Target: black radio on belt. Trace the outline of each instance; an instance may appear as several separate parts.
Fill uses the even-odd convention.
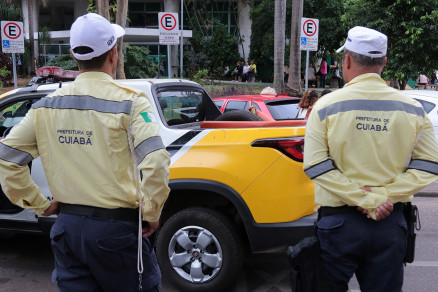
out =
[[[403,212],[407,225],[408,234],[407,235],[407,248],[404,260],[405,263],[411,263],[414,261],[415,251],[415,245],[416,235],[415,231],[421,229],[421,224],[419,216],[419,212],[417,206],[409,202],[404,204],[404,208]]]

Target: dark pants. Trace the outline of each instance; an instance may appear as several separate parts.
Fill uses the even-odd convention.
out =
[[[320,79],[320,86],[321,88],[325,88],[326,84],[326,78],[327,74],[321,74]]]
[[[56,280],[60,291],[90,292],[99,291],[138,291],[139,281],[137,269],[137,235],[138,223],[134,222],[64,214],[60,214],[51,230],[52,247],[55,257],[55,269],[52,280]],[[161,274],[152,245],[148,239],[143,239],[143,259],[144,271],[142,275],[142,283],[143,291],[161,291]]]
[[[355,272],[362,292],[402,292],[403,278],[403,260],[406,250],[406,244],[407,228],[405,219],[402,212],[394,210],[388,217],[380,221],[374,221],[359,213],[342,214],[322,217],[318,222],[318,237],[320,241],[321,258],[325,271],[337,288],[331,291],[347,291],[349,281]]]

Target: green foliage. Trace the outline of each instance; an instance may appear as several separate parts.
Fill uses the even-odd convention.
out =
[[[63,56],[59,56],[52,59],[46,64],[49,66],[57,66],[62,68],[65,70],[78,70],[78,68],[77,64],[74,60],[70,55],[61,55]]]
[[[252,22],[251,48],[250,59],[256,60],[259,78],[265,81],[272,81],[273,76],[274,36],[274,26],[275,0],[262,0],[252,5],[250,13],[250,17]],[[335,0],[327,0],[323,1],[317,0],[304,0],[303,17],[319,19],[319,32],[318,36],[319,52],[310,52],[311,62],[322,56],[335,51],[340,45],[345,38],[347,30],[341,26],[339,22],[344,10],[343,1]],[[287,1],[286,11],[285,38],[290,40],[291,34],[291,21],[292,1]],[[290,44],[285,47],[285,64],[289,64]],[[305,67],[305,54],[303,51],[301,65]]]
[[[125,62],[125,70],[126,78],[151,78],[157,76],[158,69],[158,65],[154,61],[149,55],[150,52],[148,48],[140,46],[126,45]]]
[[[438,16],[438,12],[436,8],[438,4],[437,0],[365,0],[348,0],[345,14],[343,21],[346,27],[352,27],[358,25],[366,26],[380,31],[388,36],[388,61],[383,73],[383,77],[387,79],[393,78],[398,79],[400,84],[405,84],[409,78],[417,79],[420,72],[428,75],[437,68],[438,58],[438,47],[434,45],[438,42],[437,30]]]
[[[188,75],[192,76],[201,69],[208,69],[208,70],[213,78],[222,79],[224,76],[225,67],[234,68],[236,61],[240,59],[238,51],[238,42],[228,31],[227,26],[218,23],[215,24],[212,36],[205,36],[200,29],[194,29],[191,41],[192,46],[184,52],[185,60],[185,64],[188,64]]]
[[[0,88],[3,88],[4,84],[6,84],[9,79],[10,79],[11,75],[11,71],[7,69],[6,65],[1,68],[0,69]]]
[[[22,14],[21,9],[13,4],[9,4],[5,2],[7,1],[2,1],[0,4],[0,19],[2,20],[15,21],[23,21],[23,17]]]
[[[6,66],[2,66],[4,67],[0,68],[0,78],[7,78],[11,76],[11,71],[8,70]]]
[[[207,79],[208,77],[208,69],[200,69],[193,77],[193,81],[197,82],[198,83],[203,85],[205,84],[204,79]]]

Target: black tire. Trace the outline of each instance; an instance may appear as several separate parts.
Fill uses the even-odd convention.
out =
[[[244,252],[241,239],[230,219],[215,210],[200,207],[184,209],[171,217],[164,223],[158,235],[157,242],[157,256],[163,276],[181,291],[223,291],[235,281],[243,265],[244,257]],[[201,280],[193,278],[195,268],[202,275]],[[174,268],[171,262],[171,257],[177,267],[177,257],[181,259],[179,267]],[[212,262],[207,260],[213,258],[214,257],[216,265],[214,269],[209,266]],[[204,250],[201,238],[208,239],[203,243],[207,244]],[[186,242],[185,248],[178,243]],[[220,264],[216,259],[221,258]]]
[[[237,110],[233,110],[224,113],[214,120],[219,121],[262,121],[264,120],[260,117],[248,111]]]

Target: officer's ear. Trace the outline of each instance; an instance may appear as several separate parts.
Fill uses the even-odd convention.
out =
[[[117,49],[117,45],[116,45],[111,49],[110,50],[108,55],[108,59],[112,62],[110,63],[117,63],[118,57]]]

